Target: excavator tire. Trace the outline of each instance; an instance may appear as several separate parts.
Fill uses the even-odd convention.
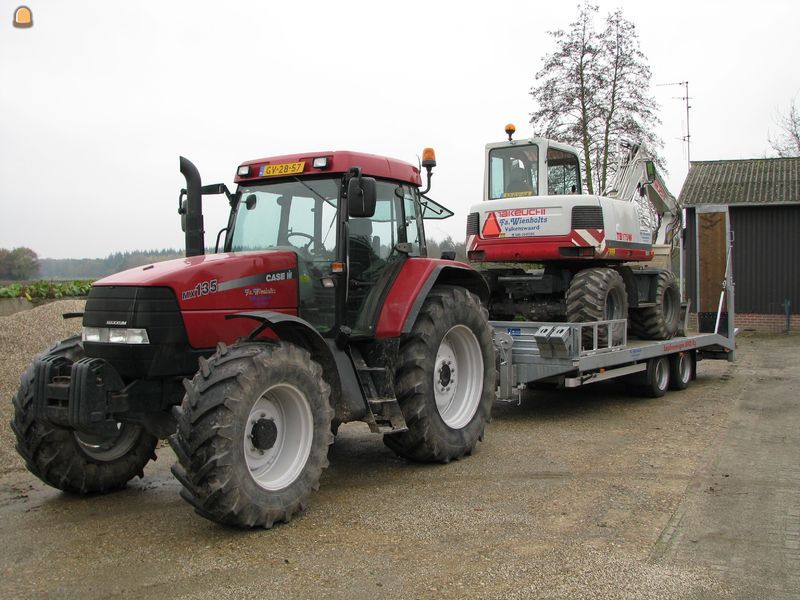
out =
[[[655,295],[655,305],[650,307],[631,309],[629,317],[631,332],[640,339],[659,340],[665,340],[674,337],[678,330],[680,322],[680,295],[677,281],[674,275],[668,271],[661,271],[657,276]]]
[[[572,279],[566,295],[567,321],[575,323],[627,318],[628,300],[625,285],[621,275],[613,269],[603,267],[586,269],[578,272]],[[607,346],[609,328],[598,327],[598,347]],[[587,328],[583,334],[583,345],[585,349],[591,348],[594,342],[593,331]],[[610,327],[614,343],[622,340],[622,325]]]
[[[245,342],[229,346],[220,343],[212,358],[200,360],[200,369],[192,380],[185,380],[186,394],[181,405],[173,409],[178,430],[169,438],[178,460],[171,470],[182,485],[181,496],[192,505],[200,516],[219,523],[244,528],[258,527],[271,528],[275,522],[287,522],[305,507],[310,497],[318,488],[322,472],[328,465],[328,450],[334,439],[331,427],[334,413],[330,403],[330,387],[323,378],[323,370],[304,348],[285,342],[270,344]]]
[[[141,427],[130,423],[118,424],[116,432],[108,436],[98,436],[57,427],[37,420],[33,417],[34,381],[34,370],[32,366],[21,376],[21,384],[13,400],[14,415],[10,425],[17,438],[16,448],[29,470],[46,484],[69,493],[82,494],[107,493],[124,487],[128,481],[137,476],[143,478],[143,470],[148,461],[157,459],[154,451],[158,440]],[[73,362],[85,356],[79,336],[60,341],[45,352],[43,356],[62,356]]]
[[[490,420],[496,380],[495,354],[487,312],[476,295],[459,286],[435,286],[425,301],[410,333],[401,340],[399,363],[395,376],[395,392],[409,430],[384,436],[383,442],[398,455],[414,461],[444,463],[471,454],[478,441],[483,439],[485,426]]]

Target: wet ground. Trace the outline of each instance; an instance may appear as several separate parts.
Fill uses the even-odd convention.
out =
[[[796,336],[741,337],[738,363],[701,362],[698,379],[687,390],[656,399],[634,398],[623,386],[598,384],[575,391],[537,393],[518,405],[497,405],[486,438],[471,458],[447,465],[416,465],[397,458],[361,423],[343,426],[331,453],[331,464],[308,510],[289,524],[246,533],[221,527],[198,517],[178,495],[179,486],[168,471],[174,458],[169,448],[160,448],[158,460],[124,491],[101,497],[75,498],[46,487],[16,465],[0,471],[0,566],[2,597],[177,597],[502,598],[756,597],[795,598],[800,594],[800,338]]]

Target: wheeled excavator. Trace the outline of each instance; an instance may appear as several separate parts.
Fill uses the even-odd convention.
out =
[[[467,257],[480,268],[491,289],[490,319],[505,320],[587,322],[627,318],[631,333],[642,339],[670,339],[679,329],[681,299],[677,280],[667,264],[655,267],[655,256],[669,254],[680,231],[682,211],[676,199],[669,193],[645,144],[621,143],[616,175],[602,195],[584,194],[578,149],[543,138],[513,139],[514,125],[507,125],[508,140],[486,145],[483,202],[471,208],[467,221]]]

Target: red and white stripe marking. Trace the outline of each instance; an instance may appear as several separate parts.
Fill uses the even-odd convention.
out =
[[[572,243],[576,246],[586,247],[588,246],[597,248],[598,253],[602,253],[606,250],[605,234],[603,229],[575,229],[570,232],[570,236]]]

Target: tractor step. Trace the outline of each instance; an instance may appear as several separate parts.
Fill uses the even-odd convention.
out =
[[[373,432],[380,433],[395,433],[408,430],[406,423],[396,398],[391,397],[387,398],[379,398],[369,399],[368,403],[374,419],[374,427],[371,421],[369,426]]]
[[[393,380],[386,368],[368,366],[357,348],[350,346],[350,355],[357,373],[360,386],[368,403],[369,411],[367,422],[372,432],[387,434],[407,431],[406,423],[398,402],[393,393]]]

